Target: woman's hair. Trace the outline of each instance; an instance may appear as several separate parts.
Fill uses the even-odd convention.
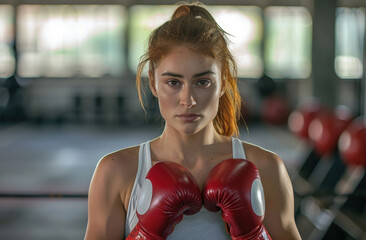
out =
[[[226,33],[216,22],[209,12],[201,4],[202,3],[186,3],[179,6],[172,15],[171,19],[153,31],[149,37],[148,48],[147,52],[141,57],[137,70],[136,82],[141,105],[144,109],[142,98],[142,75],[145,65],[149,63],[149,71],[154,72],[155,68],[162,58],[168,54],[172,48],[179,46],[186,46],[195,51],[212,57],[220,63],[222,84],[225,92],[219,101],[218,113],[213,122],[215,130],[220,134],[227,136],[238,135],[239,133],[237,122],[240,116],[241,102],[241,98],[237,86],[237,67],[234,59],[228,48]]]

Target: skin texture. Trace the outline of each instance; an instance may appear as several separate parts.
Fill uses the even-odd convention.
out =
[[[220,77],[221,73],[218,63],[212,58],[190,50],[185,47],[179,47],[172,50],[169,55],[160,62],[156,68],[154,73],[150,73],[150,87],[154,96],[158,98],[161,115],[165,120],[167,125],[169,124],[166,129],[173,129],[189,135],[194,134],[202,130],[206,126],[211,124],[217,113],[219,100],[222,94],[221,82]],[[180,116],[184,114],[198,114],[197,119],[190,121],[186,118]]]
[[[218,104],[223,93],[220,64],[212,58],[191,50],[188,46],[179,46],[171,50],[155,67],[154,71],[149,73],[151,91],[158,100],[161,114],[165,121],[164,131],[159,137],[151,141],[151,152],[153,164],[160,161],[173,161],[182,165],[191,172],[201,189],[211,169],[221,161],[232,157],[232,151],[231,138],[218,134],[215,130],[212,122],[217,113]],[[90,185],[88,206],[89,214],[85,239],[123,239],[126,214],[133,185],[136,176],[139,146],[134,146],[108,154],[102,158],[97,166]],[[292,185],[283,162],[277,155],[258,146],[243,142],[243,146],[248,160],[253,162],[258,169],[262,180],[266,204],[264,225],[273,239],[300,239],[294,219]]]

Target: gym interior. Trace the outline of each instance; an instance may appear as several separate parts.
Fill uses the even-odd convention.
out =
[[[84,239],[88,213],[87,205],[89,184],[98,161],[108,153],[158,137],[164,128],[158,104],[149,91],[144,95],[145,111],[141,107],[135,84],[137,64],[145,49],[149,33],[168,19],[176,5],[174,1],[162,0],[107,0],[102,2],[93,0],[18,0],[0,0],[0,239],[8,240],[19,239],[61,239],[65,240]],[[365,175],[366,157],[366,38],[366,1],[360,0],[224,0],[202,0],[222,28],[230,34],[231,48],[238,63],[238,84],[243,103],[239,123],[241,140],[257,144],[278,154],[284,162],[291,178],[294,191],[296,224],[303,239],[366,239],[366,179]]]

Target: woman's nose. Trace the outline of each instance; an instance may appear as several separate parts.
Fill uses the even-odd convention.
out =
[[[197,103],[195,99],[192,94],[192,91],[190,87],[184,87],[182,90],[181,94],[180,103],[183,107],[189,109],[195,106]]]

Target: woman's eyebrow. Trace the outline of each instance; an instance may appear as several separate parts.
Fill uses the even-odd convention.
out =
[[[194,77],[198,77],[203,76],[209,74],[214,74],[212,75],[216,74],[212,71],[210,70],[206,70],[208,71],[205,71],[201,73],[195,74]]]
[[[178,77],[183,78],[183,75],[170,72],[165,72],[160,75],[162,76],[167,76]]]
[[[184,77],[183,75],[170,72],[165,72],[160,75],[162,76],[169,76],[182,78]],[[196,74],[192,77],[198,77],[203,76],[209,74],[216,74],[213,71],[209,70],[199,73]]]

